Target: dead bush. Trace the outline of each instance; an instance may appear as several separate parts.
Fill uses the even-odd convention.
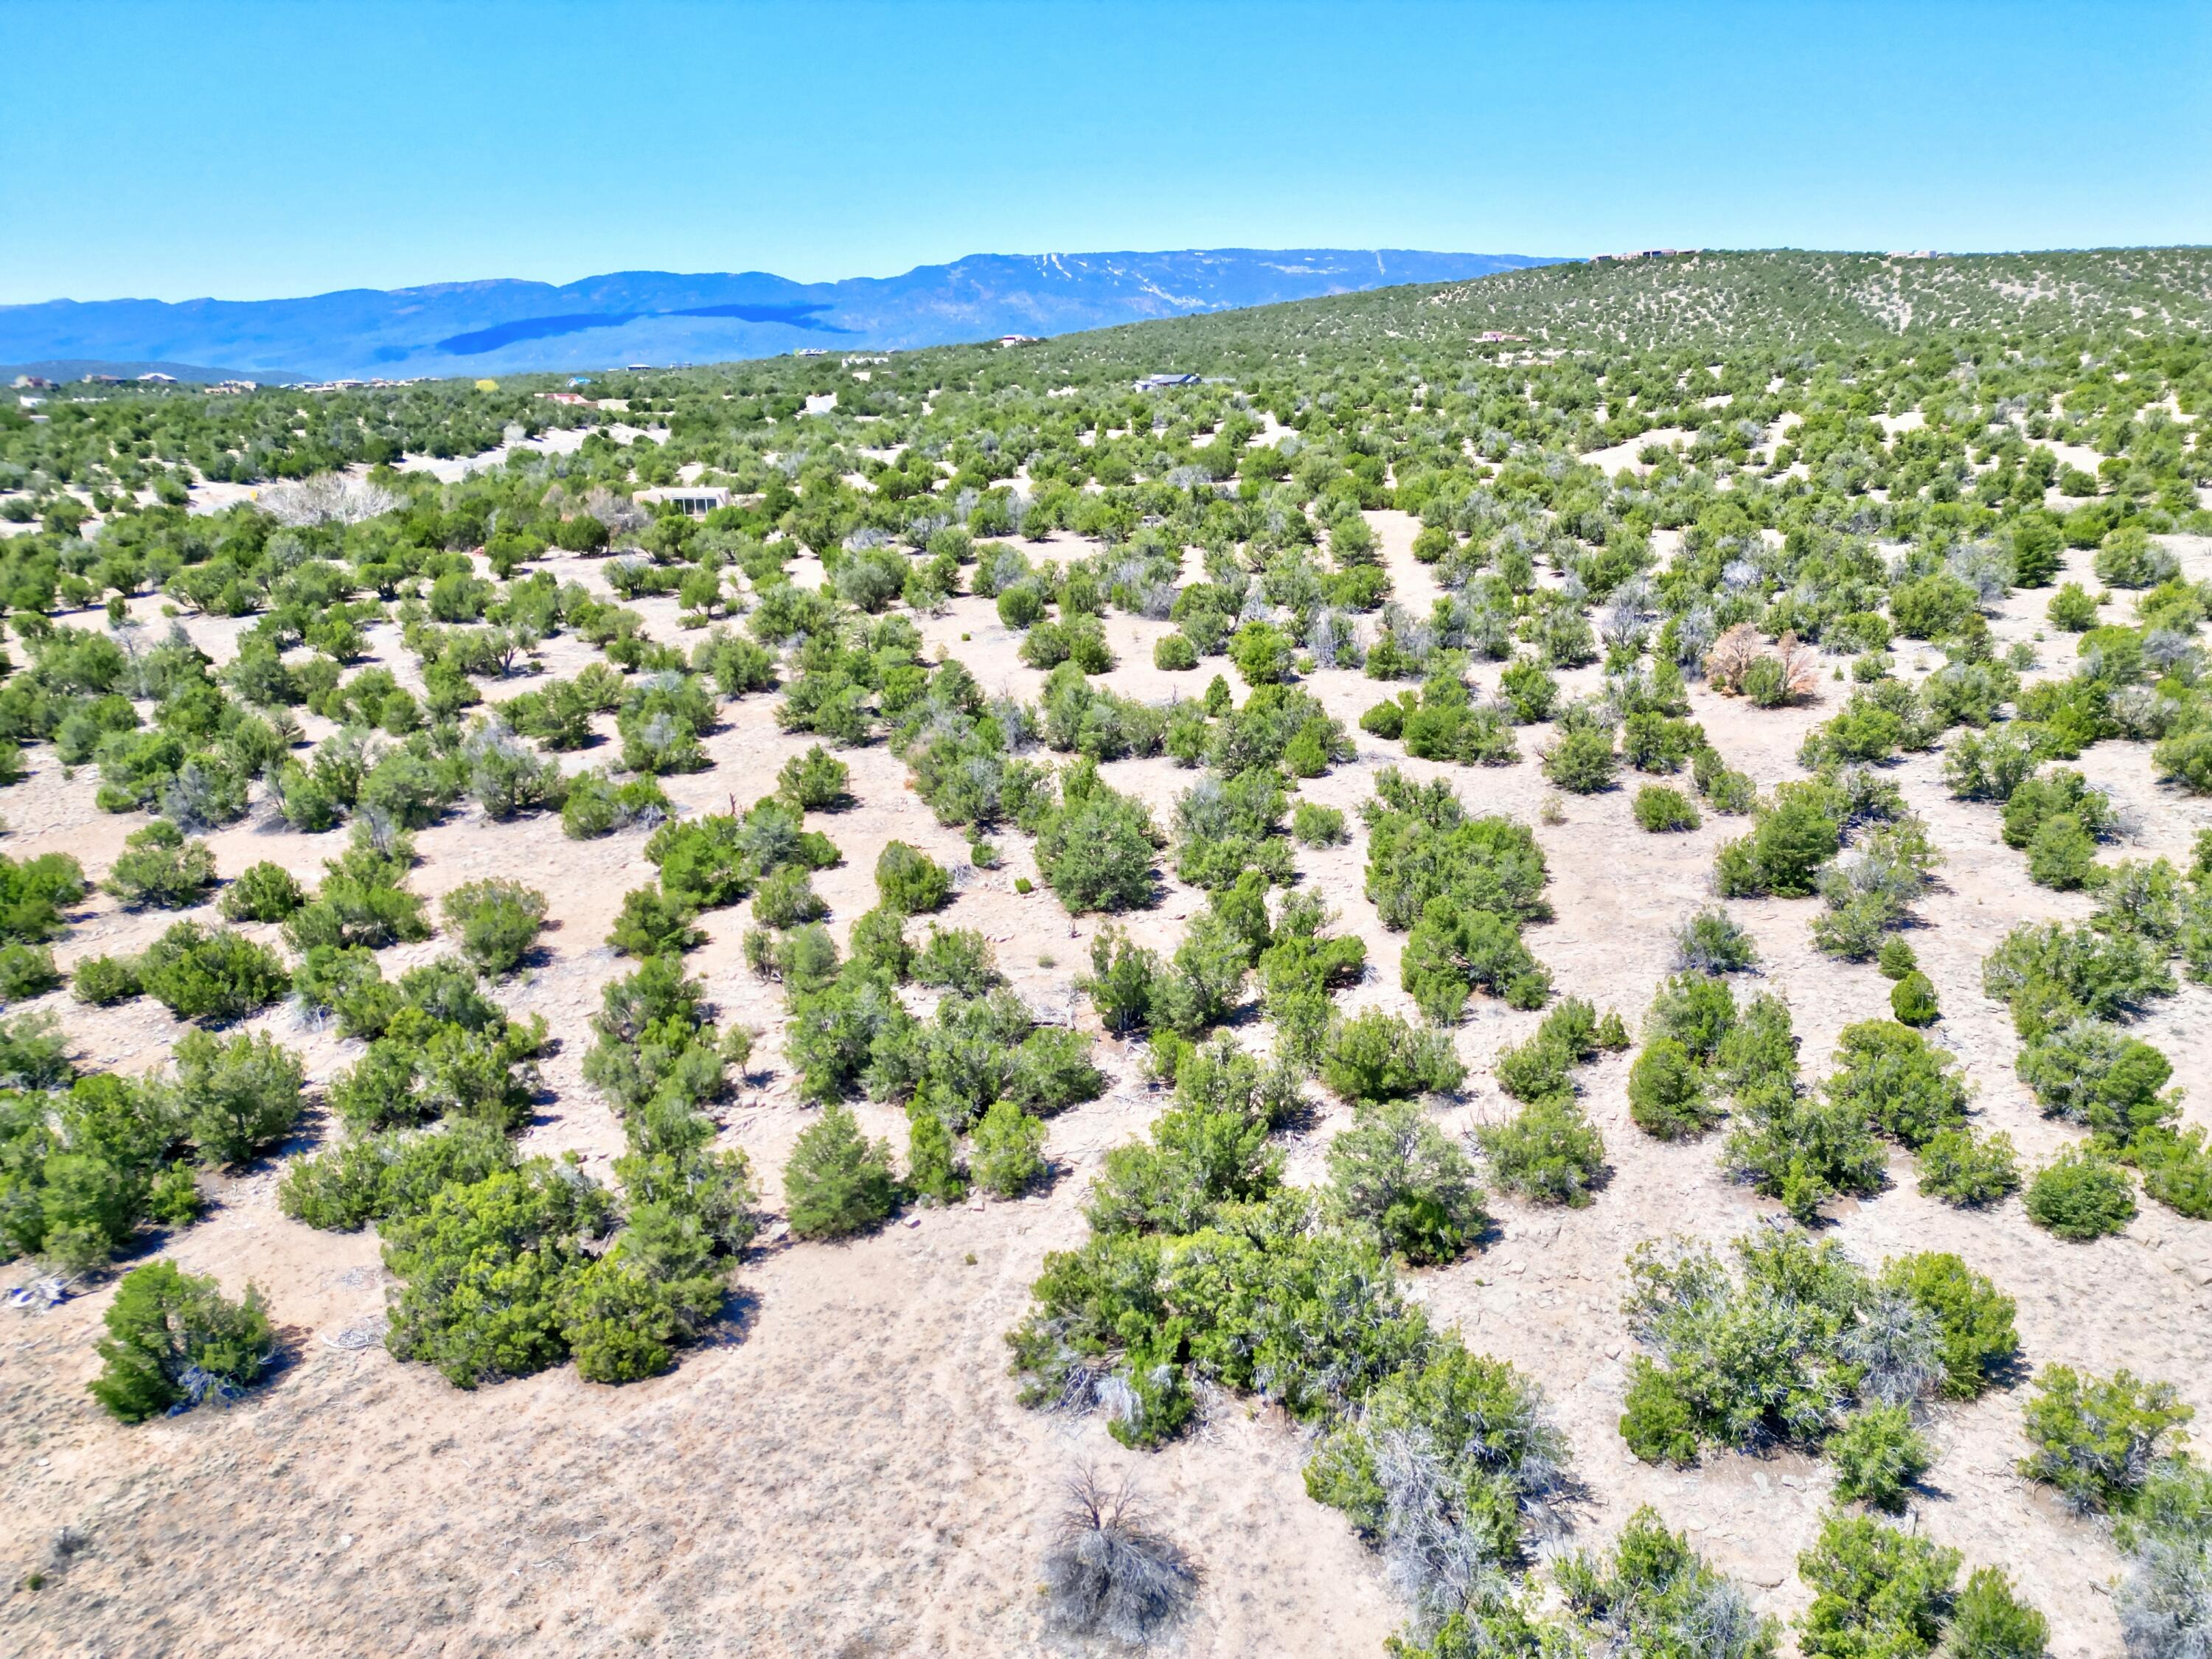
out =
[[[1103,1636],[1133,1647],[1143,1645],[1182,1617],[1200,1584],[1199,1570],[1179,1547],[1159,1535],[1133,1482],[1086,1468],[1069,1480],[1066,1504],[1042,1568],[1048,1621],[1055,1630],[1084,1636]]]

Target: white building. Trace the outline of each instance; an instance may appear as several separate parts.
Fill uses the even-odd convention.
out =
[[[701,517],[731,503],[732,495],[728,488],[692,484],[646,489],[636,492],[633,500],[644,504],[668,503],[675,506],[688,516]]]

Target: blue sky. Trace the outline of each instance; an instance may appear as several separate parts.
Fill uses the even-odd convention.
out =
[[[0,0],[0,61],[9,64],[9,112],[0,125],[0,303],[64,297],[246,298],[511,276],[562,281],[614,269],[768,270],[802,280],[889,273],[973,252],[1346,245],[1575,255],[1647,245],[1970,249],[2212,240],[2212,3],[1956,4],[1361,3],[904,3],[783,5],[468,0],[172,4]]]

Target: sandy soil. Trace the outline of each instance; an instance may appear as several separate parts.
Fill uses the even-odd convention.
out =
[[[1652,466],[1638,459],[1642,451],[1649,446],[1686,447],[1693,441],[1697,434],[1686,428],[1662,427],[1650,429],[1634,439],[1581,454],[1583,463],[1598,467],[1609,479],[1625,469],[1640,476],[1651,471]]]
[[[46,1583],[0,1597],[0,1650],[22,1655],[617,1653],[901,1656],[1054,1652],[1036,1615],[1035,1571],[1066,1476],[1085,1463],[1136,1469],[1169,1528],[1204,1564],[1207,1584],[1180,1645],[1193,1656],[1376,1654],[1401,1615],[1369,1554],[1301,1489],[1297,1433],[1275,1414],[1221,1401],[1201,1433],[1150,1456],[1117,1449],[1101,1426],[1019,1407],[1002,1344],[1045,1253],[1081,1239],[1080,1198],[1105,1149],[1138,1134],[1161,1104],[1119,1044],[1100,1043],[1110,1092],[1051,1123],[1057,1182],[1042,1196],[924,1212],[845,1248],[770,1242],[740,1268],[728,1324],[669,1376],[619,1390],[582,1383],[570,1369],[465,1394],[382,1352],[333,1345],[380,1317],[386,1287],[374,1236],[315,1233],[276,1210],[276,1161],[214,1185],[214,1213],[158,1247],[188,1267],[262,1286],[292,1346],[284,1372],[242,1405],[125,1430],[84,1395],[106,1287],[7,1324],[0,1352],[0,1572]],[[1557,1212],[1498,1200],[1502,1235],[1481,1255],[1411,1281],[1439,1319],[1540,1380],[1571,1437],[1587,1493],[1571,1542],[1594,1544],[1648,1502],[1784,1616],[1803,1603],[1793,1565],[1826,1501],[1829,1473],[1802,1458],[1720,1455],[1686,1473],[1636,1463],[1614,1432],[1630,1348],[1619,1309],[1629,1249],[1674,1231],[1725,1241],[1771,1211],[1716,1168],[1716,1143],[1663,1146],[1633,1128],[1618,1058],[1583,1078],[1614,1174],[1593,1207]],[[2080,1248],[2032,1228],[2016,1201],[1976,1216],[1922,1199],[1902,1158],[1890,1192],[1840,1211],[1832,1234],[1869,1264],[1904,1249],[1954,1249],[2016,1295],[2027,1358],[2166,1377],[2212,1412],[2212,1231],[2148,1206],[2124,1236]],[[550,960],[505,994],[560,1037],[532,1149],[576,1148],[602,1165],[622,1145],[611,1112],[580,1079],[586,1018],[623,964],[599,944],[625,890],[648,878],[639,835],[570,843],[550,819],[494,824],[470,813],[420,835],[416,889],[433,896],[486,872],[521,874],[550,898]],[[1559,917],[1531,938],[1562,986],[1638,1021],[1731,822],[1670,837],[1637,830],[1626,790],[1565,801],[1564,823],[1540,827]],[[2037,1163],[2065,1141],[2013,1077],[2010,1023],[1979,991],[1980,959],[2017,920],[2084,914],[2086,902],[2030,886],[1989,809],[1951,801],[1932,756],[1896,771],[1950,860],[1913,938],[1983,1116]],[[2000,1391],[1935,1419],[1938,1456],[1915,1522],[1978,1564],[2003,1565],[2051,1618],[2055,1656],[2100,1659],[2119,1645],[2105,1585],[2121,1565],[2103,1534],[2018,1478],[2021,1394]],[[974,872],[881,746],[851,753],[854,809],[818,819],[847,861],[817,878],[841,933],[870,902],[876,849],[899,836],[962,872],[948,922],[989,933],[1016,990],[1045,1017],[1089,1021],[1071,986],[1097,926],[1013,884],[1034,868],[1024,837],[1004,835],[1005,867]],[[768,1031],[766,1078],[724,1109],[726,1140],[752,1155],[772,1206],[791,1140],[808,1120],[776,1063],[781,998],[742,968],[743,906],[707,918],[710,942],[690,959],[724,1016]],[[1886,981],[1812,950],[1812,901],[1735,905],[1760,944],[1765,983],[1789,998],[1815,1077],[1844,1024],[1887,1012]],[[90,774],[64,778],[49,750],[1,800],[11,855],[66,849],[99,875],[139,821],[96,812]],[[1358,759],[1304,787],[1310,799],[1354,807],[1384,764],[1449,779],[1472,805],[1538,819],[1537,729],[1511,768],[1437,767],[1360,734]],[[805,742],[777,732],[769,697],[731,705],[708,771],[669,782],[688,810],[747,804]],[[1796,775],[1796,747],[1845,689],[1813,707],[1766,714],[1697,690],[1693,710],[1724,756],[1765,783]],[[1364,834],[1348,848],[1299,851],[1300,872],[1368,941],[1374,969],[1343,1001],[1411,1010],[1396,981],[1400,945],[1361,896]],[[2155,786],[2142,745],[2105,744],[2082,763],[2140,814],[2142,854],[2180,854],[2212,811]],[[84,1010],[54,994],[83,1064],[128,1071],[160,1065],[179,1029],[152,1002]],[[991,688],[1031,697],[1040,684],[987,600],[968,598],[922,627]],[[1475,1077],[1441,1117],[1456,1128],[1504,1109],[1487,1063],[1540,1018],[1483,1002],[1459,1035]],[[1144,697],[1197,695],[1221,664],[1164,675],[1150,658],[1164,623],[1109,617],[1117,688]],[[2189,1082],[2212,1076],[2212,991],[2188,986],[2144,1026]],[[341,841],[237,827],[212,837],[224,873],[269,857],[309,878]],[[137,949],[174,918],[126,914],[95,896],[57,957]],[[1401,598],[1425,608],[1434,580],[1410,558],[1411,519],[1371,514]],[[1105,769],[1164,816],[1192,775],[1154,759]],[[294,1027],[281,1010],[258,1021],[302,1049],[318,1081],[349,1062],[353,1046]],[[1201,900],[1173,880],[1132,933],[1169,944]],[[1333,1105],[1291,1150],[1295,1178],[1319,1180],[1323,1147],[1349,1115]],[[1310,688],[1350,724],[1382,689],[1340,671]],[[1994,622],[2000,640],[2032,639],[2046,596],[2021,594]],[[218,659],[230,654],[239,624],[197,619],[190,629]],[[549,672],[572,673],[591,653],[563,639],[545,652]],[[387,974],[448,948],[442,939],[386,953]],[[863,1121],[903,1147],[902,1115],[866,1106]],[[678,638],[672,599],[640,604],[661,637]],[[371,644],[405,680],[414,667],[386,629]],[[2212,574],[2207,544],[2177,540],[2193,577]],[[2212,1123],[2201,1083],[2185,1109]],[[2063,672],[2069,641],[2038,647]]]

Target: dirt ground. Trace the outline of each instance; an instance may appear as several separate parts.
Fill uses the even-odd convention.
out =
[[[1020,1407],[1003,1344],[1045,1254],[1083,1237],[1080,1199],[1105,1150],[1139,1134],[1163,1103],[1121,1044],[1099,1043],[1110,1091],[1050,1123],[1055,1183],[1037,1197],[920,1212],[844,1247],[769,1240],[736,1273],[730,1318],[668,1376],[618,1389],[583,1383],[570,1367],[466,1394],[370,1345],[386,1292],[374,1236],[319,1233],[282,1217],[274,1199],[281,1161],[210,1183],[212,1214],[156,1246],[190,1269],[261,1286],[289,1343],[284,1370],[243,1404],[124,1429],[84,1394],[110,1285],[88,1285],[52,1312],[0,1318],[0,1651],[27,1656],[723,1653],[851,1656],[1054,1653],[1037,1614],[1036,1571],[1067,1477],[1084,1464],[1135,1471],[1168,1530],[1203,1565],[1206,1587],[1176,1645],[1191,1655],[1376,1655],[1402,1613],[1340,1516],[1304,1496],[1295,1427],[1234,1399],[1216,1401],[1201,1431],[1156,1455],[1119,1449],[1102,1425]],[[1656,1144],[1628,1121],[1624,1057],[1582,1076],[1614,1170],[1592,1207],[1563,1212],[1494,1198],[1501,1233],[1481,1254],[1409,1281],[1441,1322],[1540,1379],[1571,1441],[1585,1494],[1565,1546],[1596,1546],[1645,1502],[1785,1618],[1804,1602],[1794,1565],[1827,1500],[1826,1468],[1800,1457],[1718,1455],[1686,1472],[1637,1463],[1615,1432],[1631,1347],[1620,1310],[1625,1256],[1639,1241],[1679,1232],[1723,1242],[1774,1211],[1717,1169],[1715,1142]],[[2160,1376],[2212,1413],[2212,1230],[2148,1205],[2124,1236],[2077,1247],[2030,1226],[2017,1200],[1978,1215],[1922,1198],[1901,1157],[1889,1192],[1841,1208],[1832,1234],[1869,1264],[1906,1249],[1953,1249],[2016,1296],[2027,1359]],[[640,833],[574,843],[550,817],[495,825],[471,811],[419,836],[416,889],[433,896],[485,873],[519,875],[550,897],[549,959],[503,994],[515,1013],[543,1012],[559,1042],[529,1150],[578,1149],[601,1170],[623,1144],[612,1112],[580,1080],[586,1018],[623,965],[601,943],[625,891],[650,878]],[[1639,1021],[1732,820],[1663,837],[1637,830],[1626,788],[1564,802],[1564,822],[1539,825],[1559,918],[1530,938],[1561,987]],[[1986,1127],[2009,1132],[2032,1166],[2068,1140],[2014,1078],[2009,1019],[1980,994],[1980,960],[2017,921],[2086,914],[2087,901],[2032,886],[1990,808],[1952,801],[1926,755],[1895,770],[1949,860],[1912,937]],[[1912,1522],[1978,1564],[2003,1565],[2051,1620],[2054,1656],[2103,1659],[2120,1645],[2106,1586],[2121,1565],[2103,1533],[2019,1478],[2021,1389],[1936,1413],[1937,1456]],[[1002,869],[975,871],[881,745],[852,752],[854,808],[817,818],[846,861],[817,878],[840,933],[871,902],[877,848],[902,837],[961,874],[948,922],[989,934],[1014,988],[1043,1017],[1096,1025],[1072,988],[1097,925],[1013,883],[1034,870],[1026,838],[1006,833]],[[689,960],[727,1019],[768,1032],[760,1079],[723,1109],[726,1142],[749,1152],[774,1208],[781,1165],[811,1112],[798,1104],[777,1057],[781,994],[744,969],[744,906],[706,917],[710,942]],[[1813,951],[1810,900],[1733,905],[1759,942],[1764,983],[1789,999],[1815,1078],[1845,1024],[1887,1014],[1887,981]],[[0,794],[9,854],[70,851],[97,878],[142,819],[98,813],[89,772],[66,779],[46,749],[28,781]],[[731,704],[708,771],[668,781],[688,811],[747,805],[806,740],[778,732],[770,696]],[[1470,805],[1539,820],[1538,727],[1514,767],[1476,770],[1419,763],[1360,732],[1358,759],[1304,787],[1307,798],[1353,808],[1383,765],[1449,778]],[[1770,714],[1694,689],[1693,712],[1724,756],[1764,784],[1797,775],[1796,744],[1846,689],[1831,682],[1817,705]],[[1399,948],[1361,894],[1364,832],[1346,848],[1298,851],[1300,872],[1368,942],[1372,971],[1342,1001],[1412,1010],[1396,985]],[[2141,855],[2182,856],[2212,811],[2154,784],[2144,745],[2106,744],[2081,764],[2134,812]],[[150,1000],[93,1010],[42,998],[67,1024],[80,1064],[129,1072],[160,1066],[179,1028]],[[993,690],[1037,691],[988,601],[964,598],[923,628]],[[2189,985],[2143,1024],[2191,1089],[2188,1117],[2212,1123],[2212,990]],[[1441,1119],[1458,1129],[1504,1109],[1488,1062],[1541,1018],[1480,1002],[1458,1036],[1474,1077]],[[312,879],[343,838],[270,832],[250,821],[210,837],[225,876],[265,857]],[[1146,698],[1199,695],[1210,674],[1156,672],[1150,647],[1168,624],[1113,616],[1116,688]],[[136,950],[175,919],[93,897],[57,957]],[[1372,514],[1401,598],[1424,607],[1435,585],[1409,555],[1413,520]],[[256,1022],[301,1049],[319,1082],[358,1052],[278,1010]],[[1152,759],[1105,769],[1164,817],[1192,775]],[[1146,943],[1170,944],[1201,899],[1169,879],[1163,903],[1129,923]],[[1382,689],[1340,670],[1309,684],[1349,726]],[[1331,1104],[1291,1151],[1294,1178],[1320,1180],[1322,1149],[1349,1114]],[[2034,640],[2048,592],[2016,595],[1993,622],[2000,641]],[[216,658],[228,656],[239,624],[195,618],[187,629]],[[387,975],[450,948],[442,938],[386,952]],[[903,1150],[903,1114],[863,1106],[863,1122]],[[544,653],[549,672],[571,674],[591,653],[562,638]],[[2212,576],[2212,545],[2175,538],[2191,577]],[[682,638],[670,599],[640,604],[661,638]],[[372,643],[404,682],[415,667],[386,629]],[[2064,672],[2070,639],[2038,643],[2045,668]],[[553,560],[556,575],[597,581],[588,561]]]

